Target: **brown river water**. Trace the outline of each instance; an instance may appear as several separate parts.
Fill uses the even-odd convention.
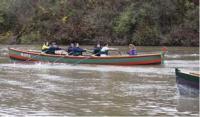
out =
[[[29,49],[39,49],[39,46],[21,45],[0,45],[0,116],[20,116],[24,115],[33,116],[99,116],[159,116],[199,116],[199,97],[192,97],[179,95],[176,85],[175,72],[175,67],[188,69],[198,71],[199,69],[199,48],[191,47],[190,48],[184,47],[168,47],[168,53],[166,54],[164,64],[158,65],[140,66],[120,66],[86,65],[54,64],[48,64],[36,63],[30,64],[12,63],[7,56],[8,52],[7,47],[13,47]],[[137,47],[139,53],[149,53],[158,51],[163,47]],[[119,49],[125,54],[127,47],[120,46]],[[119,54],[114,52],[111,54]],[[88,48],[92,47],[86,46]]]

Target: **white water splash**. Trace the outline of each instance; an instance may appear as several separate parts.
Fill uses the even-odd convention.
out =
[[[182,68],[194,69],[194,68],[198,69],[199,62],[198,60],[194,61],[175,60],[169,60],[164,62],[164,65],[146,66],[115,66],[97,65],[76,65],[76,66],[69,64],[44,64],[40,63],[32,64],[22,64],[18,63],[12,64],[2,64],[1,63],[0,68],[2,67],[10,69],[20,68],[23,69],[30,69],[43,70],[47,69],[66,70],[79,70],[90,71],[109,72],[119,72],[138,73],[145,73],[154,74],[173,75],[174,73],[174,69],[175,67]]]
[[[199,54],[166,54],[165,57],[168,58],[177,58],[190,57],[199,57]]]

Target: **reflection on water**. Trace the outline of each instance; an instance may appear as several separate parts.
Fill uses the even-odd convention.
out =
[[[164,65],[140,66],[123,67],[117,66],[86,65],[55,64],[44,64],[40,63],[32,64],[28,64],[10,63],[5,56],[1,54],[0,61],[0,106],[0,115],[37,115],[41,116],[45,115],[49,116],[52,115],[56,116],[63,115],[83,115],[87,116],[92,115],[116,115],[120,116],[133,115],[147,115],[152,116],[156,115],[165,116],[197,116],[199,112],[199,98],[195,98],[180,96],[176,88],[174,68],[177,67],[198,70],[199,61],[198,60],[198,51],[196,48],[185,50],[183,54],[181,52],[182,48],[178,49],[171,48],[172,52],[169,51]],[[139,47],[140,50],[146,51],[151,49],[153,51],[160,48],[145,48]],[[174,55],[178,55],[181,57],[173,58]],[[5,48],[1,51],[7,52]],[[192,54],[197,54],[194,56],[189,56]],[[35,48],[31,46],[30,48]]]
[[[197,89],[192,88],[181,84],[177,84],[178,92],[181,96],[190,97],[198,97],[199,95],[199,90]]]

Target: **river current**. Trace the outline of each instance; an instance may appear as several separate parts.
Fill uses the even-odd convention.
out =
[[[192,70],[199,71],[199,48],[191,47],[192,48],[182,47],[168,47],[168,51],[165,57],[164,63],[160,65],[117,66],[95,65],[83,65],[59,64],[55,63],[53,64],[33,63],[29,64],[23,63],[12,63],[7,56],[8,55],[8,51],[7,47],[12,47],[34,49],[39,49],[39,47],[27,45],[20,46],[18,45],[10,46],[0,45],[0,116],[11,115],[18,116],[22,115],[41,116],[45,115],[50,116],[73,116],[71,115],[80,116],[126,116],[132,116],[136,115],[143,116],[199,116],[199,97],[192,97],[179,95],[177,88],[175,74],[175,68],[182,68]],[[137,47],[138,53],[151,53],[156,51],[160,51],[162,47]],[[124,55],[128,48],[120,46],[119,48]],[[87,48],[93,48],[89,46],[84,46]],[[111,53],[115,55],[119,53]]]

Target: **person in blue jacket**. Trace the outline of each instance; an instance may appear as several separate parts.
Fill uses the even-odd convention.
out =
[[[131,44],[129,44],[129,49],[128,54],[131,55],[137,55],[137,51],[135,45]]]
[[[50,46],[46,52],[48,54],[55,54],[55,51],[60,50],[62,49],[60,48],[59,47],[55,42],[52,42]]]
[[[75,46],[74,47],[74,43],[71,43],[69,47],[68,46],[67,51],[69,55],[73,55]]]
[[[81,53],[86,52],[86,50],[79,47],[79,43],[76,43],[76,45],[74,49],[73,50],[73,55],[75,56],[79,56],[84,54]]]

